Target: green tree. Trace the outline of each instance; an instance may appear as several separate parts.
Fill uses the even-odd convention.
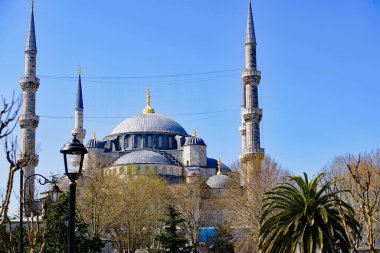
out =
[[[349,253],[349,240],[345,229],[344,224],[348,224],[352,230],[358,232],[358,224],[354,218],[354,212],[351,206],[336,196],[342,191],[329,191],[330,186],[336,182],[330,180],[321,186],[321,181],[326,174],[320,174],[309,181],[307,174],[304,172],[304,178],[298,176],[290,177],[290,182],[281,184],[273,189],[273,191],[266,193],[265,203],[263,207],[264,212],[261,218],[260,240],[259,247],[263,253],[291,253],[298,250],[302,253],[314,253],[318,250],[328,253],[340,252],[345,253]],[[341,210],[337,210],[337,201],[341,207]]]
[[[65,252],[67,247],[67,236],[68,229],[65,220],[68,216],[69,210],[69,194],[61,194],[58,200],[51,205],[48,213],[46,217],[47,220],[46,225],[46,252]],[[87,226],[80,217],[76,214],[75,221],[75,252],[99,252],[104,245],[100,239],[96,237],[91,238],[87,238],[88,231],[87,230]]]
[[[233,232],[229,223],[227,222],[226,222],[222,224],[218,224],[216,231],[215,237],[213,241],[213,248],[215,253],[234,253],[234,246],[232,242],[233,238]]]
[[[174,205],[170,204],[166,206],[166,219],[161,219],[164,224],[164,229],[162,233],[155,238],[161,243],[161,247],[163,250],[163,252],[177,253],[186,252],[191,252],[193,248],[185,245],[190,241],[186,239],[179,236],[177,232],[177,226],[178,226],[185,221],[180,217],[181,213],[176,209]]]

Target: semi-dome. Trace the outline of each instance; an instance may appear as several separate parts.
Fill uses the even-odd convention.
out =
[[[230,179],[228,176],[224,175],[215,175],[211,177],[206,181],[206,183],[210,188],[215,189],[227,188],[230,181]]]
[[[111,133],[111,135],[123,134],[128,133],[170,133],[182,135],[187,135],[187,133],[183,127],[175,121],[163,115],[154,113],[142,113],[135,116],[128,118],[119,124]]]
[[[199,137],[195,136],[189,136],[191,137],[187,137],[185,142],[184,146],[191,145],[201,145],[206,146],[206,145],[203,139]]]
[[[158,153],[148,150],[138,150],[140,151],[136,151],[126,154],[115,161],[114,165],[122,165],[141,164],[155,164],[170,165],[172,164],[170,160],[166,157]]]

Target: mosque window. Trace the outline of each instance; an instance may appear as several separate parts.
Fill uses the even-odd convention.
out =
[[[141,136],[136,136],[135,147],[136,148],[140,148],[141,146]]]
[[[126,136],[124,142],[124,146],[126,150],[129,146],[130,138],[130,136]]]
[[[158,147],[160,147],[161,148],[163,144],[163,141],[162,136],[158,136]]]
[[[171,136],[169,136],[168,141],[169,148],[172,149],[173,147],[173,137]]]
[[[152,137],[153,136],[149,135],[147,137],[147,147],[152,147]]]

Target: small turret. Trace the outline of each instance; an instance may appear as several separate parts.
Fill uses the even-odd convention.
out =
[[[203,139],[199,137],[196,135],[196,131],[194,131],[194,135],[192,136],[186,137],[185,143],[183,147],[183,160],[186,166],[196,166],[205,167],[207,166],[207,162],[206,149],[207,147]]]

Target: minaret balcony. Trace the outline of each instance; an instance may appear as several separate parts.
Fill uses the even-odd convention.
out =
[[[244,120],[255,119],[261,120],[263,114],[263,110],[259,108],[244,108],[242,111],[242,113]]]
[[[21,87],[24,91],[27,90],[32,90],[36,91],[38,88],[40,84],[40,82],[39,78],[26,76],[20,78]]]
[[[83,140],[86,134],[86,130],[84,129],[73,129],[72,132],[73,136],[75,134],[77,139],[82,140]]]
[[[20,127],[23,128],[36,128],[38,126],[39,120],[39,116],[35,115],[27,114],[22,114],[19,118]]]
[[[36,167],[38,165],[39,157],[38,155],[34,154],[18,154],[17,157],[17,163],[20,164],[20,167],[28,167],[28,166],[32,167]]]
[[[252,156],[253,155],[260,154],[264,154],[264,149],[262,148],[248,148],[244,149],[242,153],[242,157]]]
[[[245,79],[246,78],[251,77],[255,78],[259,80],[261,79],[261,72],[255,69],[251,68],[244,68],[242,73],[242,77]]]

